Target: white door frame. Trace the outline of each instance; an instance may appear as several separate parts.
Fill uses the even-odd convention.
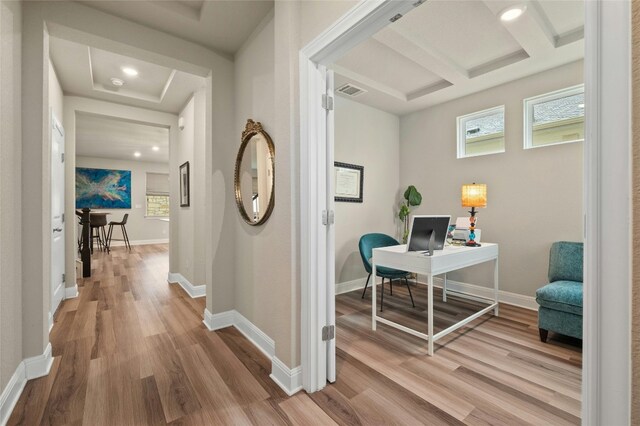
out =
[[[630,222],[630,176],[629,155],[624,156],[625,149],[630,152],[630,102],[626,102],[630,87],[629,73],[625,76],[625,61],[629,66],[630,44],[624,45],[625,38],[630,40],[630,27],[624,25],[625,18],[630,21],[630,8],[627,2],[586,1],[585,44],[586,140],[584,146],[585,277],[584,288],[584,349],[582,407],[583,425],[601,424],[603,419],[611,420],[612,411],[606,408],[614,397],[619,400],[620,416],[628,416],[630,404],[629,387],[623,382],[617,385],[606,378],[611,370],[617,370],[616,378],[629,377],[629,352],[620,351],[614,366],[603,362],[602,330],[609,323],[609,329],[616,320],[629,322],[629,312],[615,306],[617,300],[604,298],[602,277],[618,270],[617,290],[630,292],[630,238],[628,234]],[[414,7],[414,1],[362,1],[300,51],[300,71],[301,145],[300,149],[301,263],[301,364],[304,389],[309,392],[320,390],[326,385],[326,346],[321,337],[322,326],[330,324],[327,312],[329,290],[326,286],[334,280],[328,276],[329,251],[326,228],[322,223],[322,212],[327,209],[327,154],[326,115],[321,103],[325,78],[324,68],[357,44],[387,25],[389,19],[398,13],[404,14]],[[615,345],[616,350],[630,344],[624,328],[620,333],[609,333],[609,345]],[[617,216],[604,213],[612,202],[618,202],[623,214]],[[606,77],[612,77],[621,72],[621,80],[615,88]],[[607,178],[603,173],[617,168],[619,175]],[[602,248],[610,239],[618,237],[618,243]],[[606,216],[618,219],[611,223],[602,220]],[[617,226],[624,233],[611,236]],[[607,139],[607,147],[603,146],[602,139]],[[601,196],[605,187],[608,197]],[[606,49],[607,61],[602,60]],[[608,110],[603,118],[604,107]]]

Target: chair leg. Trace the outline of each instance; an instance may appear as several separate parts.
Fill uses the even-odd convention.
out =
[[[412,305],[415,309],[415,304],[413,299],[412,294],[407,278],[405,277],[404,279],[408,289],[410,296],[412,304]]]
[[[371,278],[371,274],[369,274],[366,282],[364,290],[362,294],[362,299],[364,299],[369,282],[370,278]]]
[[[548,330],[542,329],[540,327],[539,332],[541,342],[546,343],[547,341],[548,334]]]
[[[131,245],[130,247],[128,236],[126,231],[126,227],[123,225],[121,225],[121,228],[126,248],[130,251],[131,249]]]
[[[111,224],[109,224],[109,226],[107,234],[107,242],[109,247],[110,247],[111,239],[112,239],[113,225]]]
[[[390,294],[392,297],[393,293],[392,280],[391,278],[389,282],[390,288]]]
[[[381,291],[380,309],[381,313],[383,311],[383,307],[384,291],[384,282],[385,278],[382,278]]]
[[[108,242],[108,240],[105,227],[104,226],[100,228],[103,238],[103,244],[107,253],[110,253],[110,248]]]

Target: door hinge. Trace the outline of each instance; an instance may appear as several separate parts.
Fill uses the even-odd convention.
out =
[[[334,211],[330,210],[331,211],[323,210],[322,213],[322,224],[325,225],[331,225],[335,223],[335,216]]]
[[[64,163],[65,159],[65,154],[63,153],[61,153],[61,162]]]
[[[66,281],[66,275],[64,272],[62,275],[62,282],[65,283]]]
[[[335,327],[334,325],[330,325],[328,326],[324,326],[322,329],[322,341],[326,341],[333,340],[335,337]]]
[[[323,94],[322,97],[322,108],[328,111],[330,111],[334,109],[333,103],[334,101],[333,97],[326,95],[328,94]]]
[[[61,216],[61,220],[63,224],[65,220],[65,215],[64,212]]]

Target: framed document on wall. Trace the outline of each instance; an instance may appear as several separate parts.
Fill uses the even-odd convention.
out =
[[[334,195],[336,202],[350,202],[363,203],[363,190],[364,168],[365,167],[356,165],[338,162],[334,162],[334,186],[335,190]]]
[[[179,176],[180,178],[180,207],[186,207],[190,206],[190,173],[189,162],[187,161],[180,166]]]

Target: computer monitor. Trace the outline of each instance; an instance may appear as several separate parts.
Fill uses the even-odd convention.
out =
[[[417,215],[412,217],[412,222],[407,247],[407,251],[424,251],[443,250],[451,217],[450,215]],[[433,244],[431,248],[429,244],[432,239],[433,236]]]

